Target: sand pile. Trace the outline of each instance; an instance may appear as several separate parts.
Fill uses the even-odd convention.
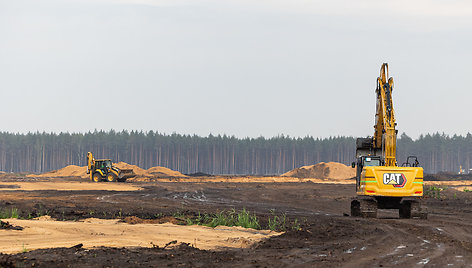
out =
[[[319,164],[308,166],[304,166],[290,171],[281,175],[286,177],[307,178],[327,179],[332,180],[344,180],[349,179],[355,177],[356,170],[354,168],[345,165],[341,163],[333,162],[324,163],[324,162],[317,163]]]
[[[133,165],[123,162],[113,164],[117,167],[121,169],[131,169],[135,173],[137,177],[144,177],[148,178],[163,177],[187,177],[187,176],[177,171],[172,170],[168,168],[159,166],[153,167],[150,168],[146,170],[139,167],[140,166]]]
[[[113,164],[120,169],[131,169],[137,177],[153,178],[158,177],[188,177],[182,173],[164,167],[156,166],[158,167],[153,167],[147,170],[141,168],[135,165],[133,165],[123,162]],[[60,177],[74,177],[89,178],[89,174],[86,174],[87,167],[85,166],[82,167],[74,165],[70,165],[61,169],[37,175],[33,174],[26,176],[31,177],[47,177],[51,178]]]
[[[129,169],[133,170],[134,173],[138,176],[147,176],[148,174],[146,170],[141,168],[138,166],[130,164],[124,162],[120,162],[118,163],[114,163],[113,165],[118,168],[121,169]]]
[[[60,169],[49,172],[37,175],[27,175],[27,177],[75,177],[88,178],[88,176],[86,173],[87,167],[85,166],[82,167],[74,165],[70,165]]]
[[[156,166],[149,169],[146,171],[153,177],[187,177],[187,176],[177,171],[175,171],[165,167]]]

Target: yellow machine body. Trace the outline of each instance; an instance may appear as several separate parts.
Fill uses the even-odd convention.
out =
[[[357,194],[367,196],[380,196],[403,197],[419,197],[423,196],[423,169],[420,167],[397,167],[375,166],[368,166],[363,168],[357,189]]]
[[[117,181],[125,181],[126,179],[135,176],[134,172],[130,169],[120,169],[113,165],[113,162],[109,159],[98,159],[96,160],[93,156],[91,152],[87,152],[87,172],[90,176],[90,180],[97,182],[104,181],[112,182]]]

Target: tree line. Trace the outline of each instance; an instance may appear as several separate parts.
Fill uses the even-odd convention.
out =
[[[187,174],[199,172],[214,174],[249,174],[266,175],[281,174],[297,167],[323,162],[335,161],[349,165],[355,159],[355,137],[343,137],[315,138],[311,137],[297,138],[281,135],[270,138],[240,138],[224,135],[211,135],[204,137],[194,135],[164,134],[152,131],[124,131],[118,132],[112,130],[81,133],[49,133],[41,132],[22,134],[18,133],[0,132],[0,170],[8,172],[31,172],[40,173],[57,169],[72,164],[82,166],[86,165],[86,153],[91,150],[96,158],[109,158],[116,162],[123,161],[146,169],[155,166],[163,166]],[[460,165],[467,170],[472,167],[470,156],[472,149],[472,137],[469,133],[465,136],[451,136],[437,133],[420,136],[416,141],[404,134],[400,135],[397,145],[397,153],[399,165],[409,155],[416,155],[427,173],[434,173],[440,171],[458,171]]]

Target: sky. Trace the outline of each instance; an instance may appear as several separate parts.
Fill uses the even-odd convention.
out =
[[[381,0],[333,0],[329,1],[307,0],[191,0],[0,0],[0,95],[1,131],[26,133],[30,131],[83,132],[101,129],[158,131],[164,133],[208,135],[224,134],[239,137],[271,137],[283,134],[296,137],[364,136],[373,135],[376,81],[382,62],[388,62],[395,85],[393,97],[399,133],[405,133],[414,138],[427,133],[466,134],[471,131],[472,92],[469,80],[472,76],[472,2],[451,0]]]

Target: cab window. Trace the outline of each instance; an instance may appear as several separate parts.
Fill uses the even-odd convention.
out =
[[[375,159],[368,157],[367,156],[364,160],[363,166],[380,166],[380,159]]]

